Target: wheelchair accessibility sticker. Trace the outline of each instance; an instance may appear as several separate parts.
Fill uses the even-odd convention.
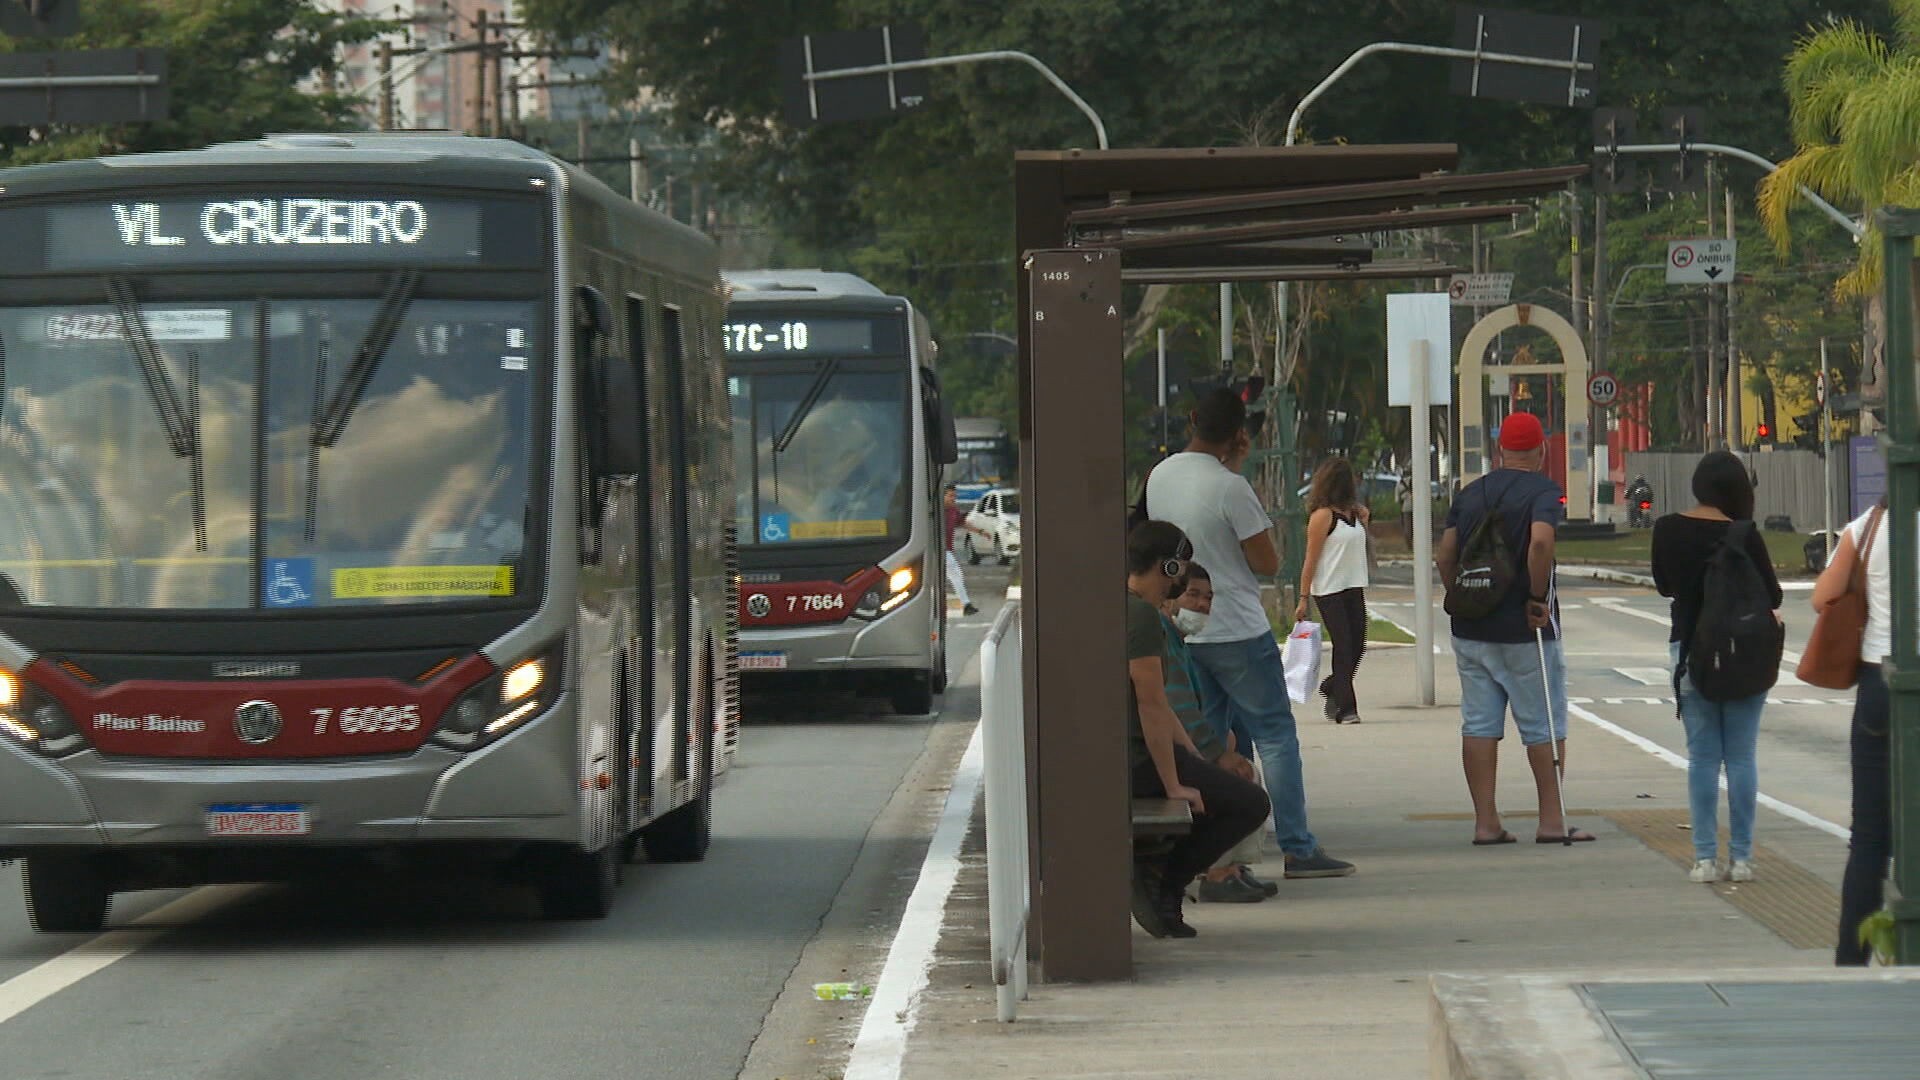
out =
[[[286,559],[268,559],[262,573],[262,597],[266,608],[279,608],[311,606],[314,601],[315,568],[312,558],[290,558]]]
[[[762,543],[781,543],[792,539],[790,515],[783,513],[771,513],[761,516],[760,539]]]

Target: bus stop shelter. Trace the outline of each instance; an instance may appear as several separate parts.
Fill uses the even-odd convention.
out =
[[[1124,553],[1123,357],[1126,283],[1435,278],[1458,269],[1440,262],[1377,259],[1365,236],[1389,231],[1503,221],[1525,208],[1514,201],[1557,192],[1587,172],[1587,166],[1477,174],[1457,174],[1458,151],[1453,145],[1417,145],[1022,152],[1016,155],[1016,246],[1019,313],[1020,479],[1025,507],[1021,574],[1031,882],[1030,944],[1044,980],[1126,980],[1132,972],[1129,884],[1131,841],[1125,756]]]

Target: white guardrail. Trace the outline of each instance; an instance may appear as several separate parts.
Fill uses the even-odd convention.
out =
[[[1027,998],[1028,953],[1027,934],[1030,901],[1022,624],[1019,600],[1009,599],[1002,607],[981,648],[981,684],[988,875],[990,948],[999,1022],[1010,1023],[1016,1019],[1017,1002]]]

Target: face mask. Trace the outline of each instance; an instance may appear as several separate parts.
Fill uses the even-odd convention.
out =
[[[1207,613],[1188,609],[1182,609],[1174,616],[1174,623],[1184,636],[1192,636],[1201,632],[1206,625],[1209,617]]]

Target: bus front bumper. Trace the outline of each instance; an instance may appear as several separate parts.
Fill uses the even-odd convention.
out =
[[[8,741],[0,749],[0,857],[51,846],[131,850],[150,847],[270,846],[367,847],[435,841],[579,842],[581,819],[570,695],[563,695],[556,709],[491,745],[465,755],[430,744],[404,756],[347,760],[222,763],[111,759],[89,750],[51,761]],[[231,837],[210,835],[210,808],[226,803],[299,807],[307,830],[297,835]]]
[[[930,639],[929,594],[924,589],[899,608],[872,622],[851,619],[832,625],[743,629],[738,636],[742,675],[750,676],[857,671],[916,671],[928,668],[935,643]]]

